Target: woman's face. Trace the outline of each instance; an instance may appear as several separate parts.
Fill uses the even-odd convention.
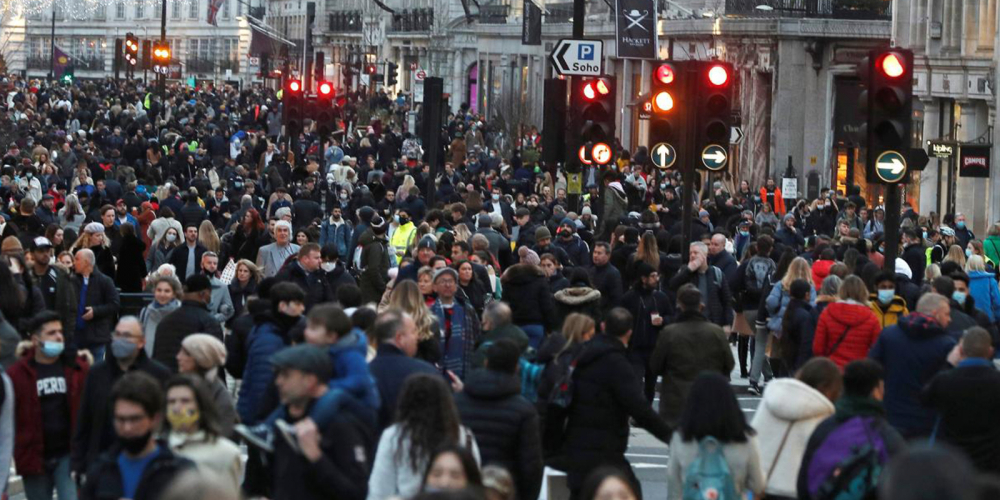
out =
[[[418,277],[418,287],[422,295],[430,295],[433,291],[433,283],[432,278],[429,274],[424,274]]]
[[[182,346],[176,357],[178,365],[178,371],[181,373],[191,373],[196,371],[196,364],[193,357],[190,356],[186,350]]]
[[[473,272],[472,265],[469,263],[464,263],[458,268],[460,282],[463,284],[467,284],[472,281]]]
[[[73,258],[68,254],[61,255],[58,260],[60,264],[61,264],[68,269],[72,269],[73,263]]]
[[[90,245],[95,246],[102,245],[104,240],[104,233],[92,233],[90,239]]]
[[[301,245],[299,246],[304,245],[309,242],[309,239],[305,232],[300,231],[296,235],[296,244]]]
[[[64,232],[62,229],[58,229],[53,235],[52,241],[53,245],[60,245],[63,241],[64,236]]]
[[[426,480],[426,486],[431,489],[440,490],[458,490],[467,487],[467,477],[461,462],[456,454],[450,452],[439,455],[435,460],[431,467]]]
[[[190,387],[184,386],[171,387],[167,394],[167,408],[168,412],[176,414],[189,415],[199,411],[194,393]],[[186,431],[192,431],[196,429],[183,429]]]
[[[583,339],[584,341],[588,341],[592,339],[596,333],[596,330],[594,326],[591,326],[583,335]]]
[[[237,267],[236,274],[237,280],[242,283],[245,283],[249,281],[251,276],[251,273],[249,269],[246,265],[240,265]]]
[[[635,500],[635,496],[630,486],[626,484],[620,479],[616,477],[607,477],[600,485],[595,493],[594,500]]]
[[[249,211],[244,215],[243,219],[244,223],[248,224],[251,223],[252,219],[252,215]]]
[[[547,259],[543,259],[545,260],[541,260],[540,265],[546,276],[547,277],[551,277],[555,273],[557,269],[555,263]]]
[[[174,291],[168,282],[160,281],[156,286],[154,290],[154,299],[161,305],[165,305],[174,299],[175,297]]]

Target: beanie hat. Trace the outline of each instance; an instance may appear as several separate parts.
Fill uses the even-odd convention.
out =
[[[636,276],[644,278],[657,271],[652,265],[642,261],[638,261],[636,265]]]
[[[386,221],[382,217],[378,215],[374,215],[371,219],[370,224],[373,233],[380,235],[385,233],[387,229],[387,225]]]
[[[582,207],[581,215],[593,215],[592,210],[592,209],[589,205]]]
[[[198,367],[202,370],[208,371],[206,378],[210,379],[214,377],[218,367],[224,365],[227,355],[227,351],[225,345],[215,337],[211,335],[203,333],[197,333],[185,337],[182,343],[182,347],[186,353],[192,357]]]
[[[519,258],[521,263],[533,265],[540,265],[540,259],[537,253],[527,247],[521,247],[518,251]]]
[[[91,222],[84,227],[84,231],[88,233],[105,233],[105,228],[103,224],[98,222]]]
[[[912,279],[912,271],[908,263],[901,258],[897,258],[895,262],[895,273],[905,275],[908,279]]]
[[[551,233],[547,227],[542,226],[536,229],[535,234],[535,238],[536,242],[543,239],[551,239]]]
[[[0,245],[0,253],[6,254],[17,253],[23,253],[23,248],[21,243],[16,236],[9,236],[3,240],[2,245]]]

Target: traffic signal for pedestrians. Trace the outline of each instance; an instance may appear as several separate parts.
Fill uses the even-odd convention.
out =
[[[663,169],[670,168],[677,164],[683,166],[686,159],[688,128],[687,113],[691,103],[687,94],[686,62],[662,61],[652,66],[649,106],[650,113],[649,134],[650,154],[656,166]],[[678,158],[681,162],[677,163]]]
[[[325,137],[333,131],[335,127],[336,116],[333,102],[335,95],[335,90],[332,82],[326,81],[318,81],[317,86],[316,106],[309,106],[313,110],[312,117],[316,123],[318,132],[321,137]]]
[[[154,73],[161,74],[166,74],[171,63],[172,56],[170,47],[168,43],[158,41],[153,43],[152,50],[152,69]]]
[[[125,46],[124,48],[125,52],[125,56],[126,64],[133,69],[138,63],[139,42],[137,37],[132,33],[126,33]]]
[[[575,79],[574,102],[579,103],[579,107],[573,110],[578,113],[578,120],[575,132],[579,138],[578,158],[584,163],[590,161],[599,165],[606,165],[612,161],[614,155],[613,146],[615,142],[616,91],[614,77],[602,76],[590,79]]]
[[[860,99],[867,114],[865,135],[867,140],[867,177],[870,182],[897,183],[905,181],[907,170],[907,159],[911,147],[913,75],[913,53],[909,49],[874,49],[861,64],[862,83],[867,88]]]
[[[718,61],[698,61],[696,74],[697,98],[693,109],[697,118],[692,153],[703,157],[711,150],[728,151],[732,114],[733,65],[729,63]]]
[[[74,75],[75,69],[73,64],[65,66],[61,80],[64,84],[69,85],[73,84],[74,79]]]
[[[303,86],[301,80],[295,79],[288,79],[285,83],[282,94],[282,117],[288,133],[292,135],[296,135],[302,130],[303,124],[304,101],[303,96]]]
[[[398,81],[398,65],[392,61],[386,63],[386,86],[391,87],[396,85]]]

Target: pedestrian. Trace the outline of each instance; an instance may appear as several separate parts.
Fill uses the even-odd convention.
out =
[[[212,315],[207,307],[211,300],[212,288],[211,281],[207,276],[200,274],[190,276],[185,284],[184,298],[180,307],[164,317],[157,326],[153,351],[153,359],[170,368],[172,372],[177,373],[177,364],[176,357],[181,348],[182,341],[189,335],[197,333],[207,333],[221,340],[223,336],[222,328],[217,318]]]
[[[882,329],[884,329],[897,323],[901,317],[906,316],[909,312],[905,299],[896,293],[897,284],[895,274],[890,272],[883,272],[878,275],[873,283],[875,290],[869,298],[872,312],[876,315]]]
[[[480,332],[481,324],[472,305],[458,294],[458,272],[451,268],[445,267],[434,273],[434,288],[437,298],[435,302],[430,308],[437,320],[441,336],[441,363],[444,369],[462,380],[470,369],[472,358]]]
[[[421,492],[433,492],[462,491],[475,492],[483,486],[483,478],[475,457],[465,448],[457,446],[445,446],[435,451],[431,458],[421,486]]]
[[[657,373],[652,370],[650,362],[652,352],[657,343],[657,335],[667,322],[666,318],[673,317],[673,309],[666,294],[658,289],[660,278],[657,268],[643,261],[638,261],[633,267],[637,280],[632,288],[625,294],[623,302],[634,318],[633,335],[629,345],[629,354],[638,377],[644,381],[644,391],[647,399],[651,404],[654,396]]]
[[[289,257],[299,252],[300,248],[298,244],[291,242],[292,232],[292,226],[288,221],[278,220],[274,225],[274,242],[263,246],[259,248],[256,264],[261,270],[264,277],[271,277],[277,275]]]
[[[111,340],[111,322],[118,313],[120,305],[119,295],[111,278],[95,268],[96,262],[94,252],[85,248],[76,252],[73,263],[74,269],[73,284],[75,295],[78,299],[74,331],[77,347],[89,350],[96,361],[103,361],[106,347]]]
[[[868,303],[869,294],[862,280],[856,276],[850,276],[841,283],[838,293],[839,300],[827,306],[820,315],[817,323],[812,346],[813,355],[827,357],[841,367],[854,360],[861,359],[867,355],[879,336],[881,329],[878,320],[872,312]]]
[[[782,336],[776,343],[781,356],[784,369],[789,373],[793,373],[806,363],[812,356],[814,334],[819,315],[808,301],[811,285],[804,280],[795,280],[792,284],[790,291],[791,300],[789,302],[782,320]]]
[[[704,313],[709,320],[723,328],[728,337],[731,330],[735,315],[732,305],[732,294],[724,273],[718,268],[708,264],[708,245],[699,241],[690,244],[688,265],[680,268],[676,275],[669,280],[668,288],[675,293],[685,284],[694,284],[701,292],[703,302],[705,306]]]
[[[145,349],[147,355],[152,356],[155,343],[156,331],[160,322],[172,312],[181,307],[182,286],[175,276],[158,276],[150,281],[150,286],[153,291],[153,301],[143,308],[140,312],[139,318],[142,325],[145,338]]]
[[[182,341],[180,349],[176,357],[179,373],[191,375],[202,380],[207,391],[209,391],[210,401],[216,414],[217,434],[226,437],[233,436],[233,428],[237,421],[235,406],[231,396],[220,375],[221,367],[225,365],[227,353],[225,346],[222,342],[212,335],[198,333],[188,336]]]
[[[419,340],[417,325],[412,315],[400,309],[391,308],[379,314],[373,326],[373,335],[378,343],[376,358],[368,364],[368,368],[376,383],[381,400],[377,429],[379,433],[392,423],[400,393],[406,380],[412,375],[419,373],[434,375],[439,373],[432,364],[417,357]]]
[[[554,308],[553,297],[554,292],[549,286],[539,256],[529,249],[525,249],[526,256],[521,258],[520,262],[507,268],[501,276],[501,281],[504,291],[504,298],[513,313],[512,320],[528,337],[530,346],[537,349],[541,344],[547,332],[555,328],[552,312]]]

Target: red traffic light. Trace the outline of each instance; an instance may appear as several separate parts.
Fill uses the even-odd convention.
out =
[[[723,65],[713,65],[708,72],[708,78],[710,83],[715,86],[723,86],[729,81],[729,72]]]
[[[610,88],[605,80],[601,79],[596,79],[585,84],[582,91],[584,97],[588,100],[594,100],[600,96],[604,96],[610,93]]]
[[[376,65],[372,64],[368,64],[365,69],[368,74],[372,75],[376,74],[377,70]]]
[[[674,102],[670,93],[666,91],[661,91],[655,95],[652,102],[654,110],[658,112],[669,112],[674,106]]]
[[[891,78],[897,78],[901,76],[906,72],[905,63],[901,56],[893,52],[888,52],[881,60],[878,65],[878,68],[887,76]]]
[[[297,80],[290,80],[288,84],[288,87],[290,91],[294,93],[298,93],[302,91],[302,86],[301,81]]]
[[[657,68],[656,73],[656,77],[659,82],[663,84],[670,84],[674,81],[675,77],[675,73],[674,69],[671,65],[667,64],[662,64]]]
[[[327,97],[325,96],[330,96],[333,92],[333,86],[330,82],[324,81],[318,84],[318,93],[322,96]]]

